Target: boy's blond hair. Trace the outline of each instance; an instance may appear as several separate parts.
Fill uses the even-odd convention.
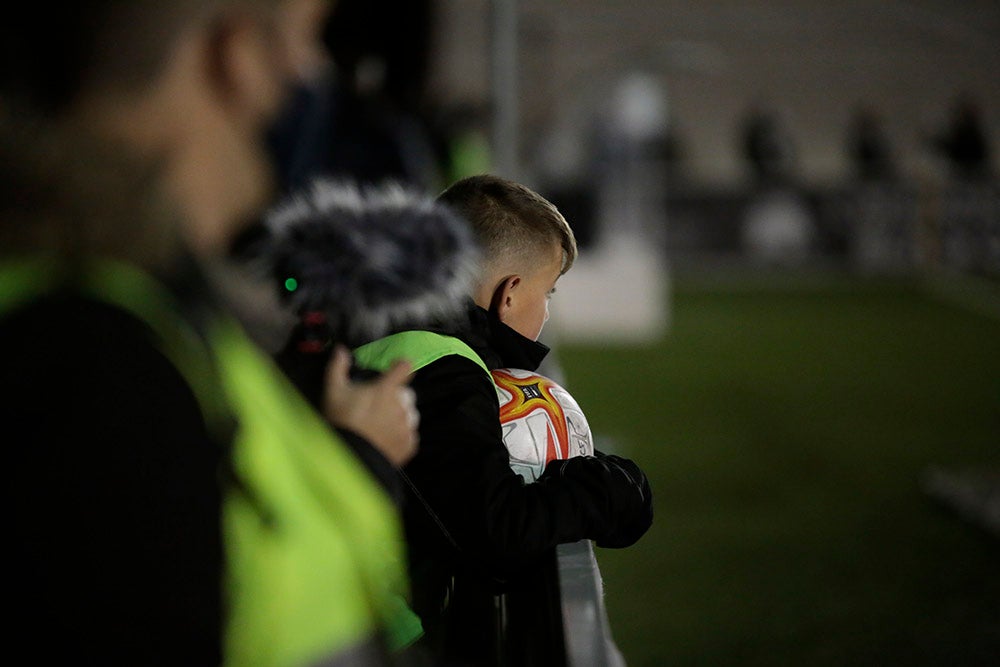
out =
[[[577,247],[575,237],[567,221],[553,204],[524,185],[494,175],[477,175],[458,180],[439,195],[438,200],[449,206],[470,223],[480,245],[484,272],[497,267],[530,273],[550,257],[551,248],[558,243],[564,253],[560,276],[568,271],[577,257]]]

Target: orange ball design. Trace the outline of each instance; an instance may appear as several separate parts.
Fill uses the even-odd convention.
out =
[[[497,391],[500,407],[500,419],[504,442],[508,450],[512,469],[523,477],[526,482],[533,482],[541,475],[549,461],[583,455],[594,455],[593,436],[585,415],[577,402],[567,390],[548,377],[522,369],[503,368],[491,371]]]

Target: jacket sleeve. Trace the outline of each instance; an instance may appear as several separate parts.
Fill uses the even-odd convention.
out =
[[[647,478],[633,460],[596,451],[594,456],[578,457],[550,462],[539,479],[538,484],[564,484],[572,488],[588,489],[599,486],[610,497],[609,505],[615,515],[600,536],[592,536],[599,547],[621,548],[630,546],[639,540],[651,526],[653,517],[652,494]]]
[[[646,477],[632,461],[604,454],[552,463],[537,483],[527,484],[510,468],[508,453],[502,439],[496,390],[482,369],[467,359],[450,355],[418,371],[412,382],[421,416],[419,452],[404,470],[420,497],[416,500],[422,507],[409,507],[409,512],[433,512],[467,561],[471,559],[491,567],[495,577],[509,568],[515,568],[560,543],[592,538],[601,546],[626,546],[641,537],[652,521],[652,497]]]
[[[353,431],[344,428],[333,427],[341,438],[363,463],[372,477],[376,479],[384,490],[391,498],[396,506],[401,507],[404,500],[403,491],[397,468],[373,445],[365,438]]]

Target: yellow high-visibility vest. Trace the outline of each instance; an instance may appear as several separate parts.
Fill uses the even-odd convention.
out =
[[[200,336],[184,322],[166,290],[148,275],[130,266],[108,261],[95,261],[73,274],[72,287],[82,294],[119,306],[149,324],[162,350],[186,378],[198,398],[209,427],[236,423],[230,461],[240,484],[226,489],[221,518],[227,564],[223,592],[227,612],[224,651],[226,667],[306,667],[319,664],[382,664],[380,655],[413,642],[421,633],[419,621],[404,603],[409,595],[402,530],[395,505],[366,468],[235,321],[217,316]],[[38,258],[0,263],[0,313],[66,284],[57,264]]]

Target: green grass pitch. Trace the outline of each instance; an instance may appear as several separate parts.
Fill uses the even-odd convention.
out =
[[[637,545],[623,550],[597,549],[613,636],[630,667],[717,665],[1000,665],[1000,538],[959,518],[921,492],[921,479],[931,465],[953,470],[1000,470],[1000,320],[930,296],[917,280],[840,278],[807,288],[694,288],[675,282],[670,331],[660,343],[637,347],[558,344],[557,354],[567,385],[588,416],[599,443],[636,459],[649,474],[655,497],[655,525]]]

